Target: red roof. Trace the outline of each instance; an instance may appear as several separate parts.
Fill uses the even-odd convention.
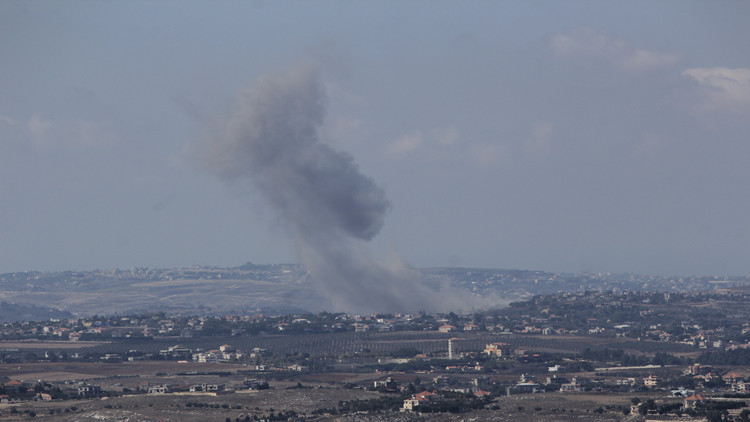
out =
[[[728,378],[735,379],[743,378],[742,375],[739,374],[735,372],[731,372],[724,375],[724,378]]]
[[[705,400],[703,396],[699,394],[695,394],[686,398],[685,401],[703,401]]]

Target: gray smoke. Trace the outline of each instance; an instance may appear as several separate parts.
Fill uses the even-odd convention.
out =
[[[294,238],[298,253],[314,279],[328,296],[334,309],[351,311],[412,311],[435,308],[438,290],[421,284],[417,271],[412,271],[397,259],[391,264],[380,263],[370,257],[364,244],[379,233],[390,205],[383,190],[370,178],[362,174],[350,154],[334,150],[319,140],[318,129],[323,123],[326,106],[326,94],[313,66],[303,65],[262,77],[243,98],[241,105],[222,127],[219,134],[208,142],[200,152],[200,159],[209,170],[226,179],[236,181],[251,181],[268,202],[282,223]]]

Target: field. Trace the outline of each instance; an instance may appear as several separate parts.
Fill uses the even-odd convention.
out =
[[[414,348],[424,353],[447,353],[447,340],[458,336],[454,333],[420,332],[367,333],[341,333],[301,335],[273,335],[230,337],[199,337],[195,338],[161,337],[150,339],[131,338],[107,342],[0,342],[0,350],[22,349],[37,352],[49,350],[69,350],[80,348],[82,352],[124,354],[131,350],[138,350],[149,355],[178,344],[193,349],[211,350],[223,344],[229,344],[240,350],[249,351],[256,347],[262,348],[279,355],[305,353],[318,356],[361,353],[367,351],[378,354],[392,352],[402,348]],[[690,352],[695,350],[685,345],[660,343],[652,341],[635,341],[618,338],[525,335],[521,334],[505,335],[482,333],[461,333],[456,344],[459,351],[481,351],[488,342],[505,342],[517,349],[526,349],[536,352],[548,352],[572,354],[579,353],[585,349],[596,349],[615,346],[633,353],[652,353],[658,350],[673,353]]]
[[[253,364],[219,364],[150,360],[114,363],[73,361],[8,364],[0,365],[0,383],[17,378],[31,384],[41,381],[60,385],[63,389],[74,390],[75,386],[63,382],[83,382],[99,385],[113,396],[93,399],[41,401],[0,404],[0,421],[29,420],[32,411],[36,419],[50,421],[167,421],[192,422],[237,420],[246,416],[261,418],[280,412],[295,412],[297,420],[336,421],[413,421],[420,420],[453,421],[473,420],[478,421],[613,421],[638,420],[623,414],[634,393],[519,394],[510,396],[498,395],[487,408],[466,413],[416,414],[395,412],[339,415],[312,414],[317,409],[335,407],[340,401],[382,398],[389,395],[363,389],[390,376],[403,385],[444,375],[466,385],[479,376],[490,382],[512,383],[518,380],[518,372],[534,371],[541,381],[547,374],[547,367],[541,364],[509,364],[511,368],[490,374],[438,370],[414,373],[383,373],[361,365],[365,360],[356,358],[325,371],[301,372],[282,371],[256,372]],[[84,353],[127,353],[130,349],[152,354],[177,344],[193,349],[209,350],[225,343],[249,352],[254,347],[266,348],[273,358],[305,353],[315,356],[371,355],[384,356],[405,347],[442,357],[447,351],[447,343],[456,333],[418,332],[348,333],[329,334],[137,339],[119,339],[109,342],[0,342],[0,350],[16,350],[20,353],[33,352],[40,356],[50,350]],[[596,337],[515,335],[464,332],[456,342],[460,352],[481,351],[488,342],[504,342],[531,352],[575,354],[587,349],[614,347],[626,349],[633,353],[653,353],[655,342]],[[246,378],[263,378],[271,385],[271,389],[258,391],[240,391]],[[227,389],[218,393],[186,393],[194,384],[217,384]],[[147,385],[168,385],[178,393],[158,394],[142,394]],[[579,372],[578,376],[594,378],[593,372]],[[682,352],[682,345],[668,345],[675,352]],[[639,393],[642,399],[648,398],[649,393]]]
[[[110,344],[110,342],[86,341],[71,342],[69,341],[47,341],[25,340],[23,341],[4,341],[0,342],[0,350],[62,350],[83,349],[85,348]]]
[[[232,420],[247,415],[260,417],[282,411],[294,411],[310,420],[323,421],[415,421],[419,420],[452,421],[610,421],[639,420],[627,417],[614,406],[629,406],[629,396],[559,395],[519,395],[497,398],[494,408],[459,414],[437,414],[419,415],[394,412],[367,415],[361,414],[342,416],[312,416],[311,412],[316,409],[333,406],[340,400],[351,400],[377,398],[379,393],[357,390],[347,390],[328,388],[306,388],[302,389],[273,389],[241,394],[213,395],[146,395],[66,402],[54,402],[17,406],[18,414],[9,414],[9,405],[0,406],[0,421],[29,420],[28,416],[18,416],[28,406],[36,412],[36,419],[48,421],[123,421],[206,422],[210,421],[223,422],[228,417]],[[596,412],[601,407],[602,413]]]
[[[21,413],[25,408],[33,408],[37,415],[37,419],[49,421],[99,421],[106,420],[129,421],[199,422],[210,421],[224,421],[228,416],[233,420],[241,415],[268,415],[272,412],[294,410],[300,414],[310,412],[320,407],[333,406],[340,400],[364,399],[374,397],[377,393],[360,390],[340,390],[307,388],[291,390],[280,389],[266,390],[241,394],[211,395],[142,395],[79,401],[36,403],[16,406]],[[28,416],[15,419],[9,412],[10,404],[0,408],[0,420],[29,420]],[[201,406],[194,406],[195,402]]]

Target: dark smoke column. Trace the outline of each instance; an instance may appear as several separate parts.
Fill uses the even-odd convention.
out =
[[[416,294],[413,274],[402,265],[387,266],[374,261],[366,252],[362,241],[371,240],[380,230],[389,207],[384,191],[370,178],[362,174],[350,154],[335,150],[318,140],[318,129],[323,122],[326,105],[326,95],[313,66],[298,66],[261,78],[243,98],[241,106],[228,120],[218,135],[207,144],[200,154],[201,160],[211,171],[228,180],[249,180],[254,183],[294,238],[298,253],[312,275],[332,300],[332,305],[339,310],[372,311],[414,311],[424,308],[425,295]]]

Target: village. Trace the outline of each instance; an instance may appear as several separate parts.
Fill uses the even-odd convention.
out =
[[[0,417],[38,412],[41,403],[48,416],[65,414],[65,409],[134,398],[180,397],[186,407],[190,397],[234,398],[218,405],[222,411],[238,410],[243,397],[288,393],[295,390],[324,389],[355,397],[304,410],[289,408],[298,419],[365,411],[397,412],[402,415],[490,412],[508,400],[575,400],[578,411],[623,416],[697,417],[712,420],[745,420],[750,413],[745,402],[750,396],[750,321],[744,292],[724,292],[677,294],[629,292],[620,294],[590,292],[537,296],[501,309],[469,314],[391,314],[351,315],[340,313],[273,315],[170,316],[163,313],[4,323],[0,345]],[[590,397],[608,397],[613,404],[601,405]],[[520,406],[542,413],[553,411],[542,406]],[[270,418],[261,408],[253,416]]]

